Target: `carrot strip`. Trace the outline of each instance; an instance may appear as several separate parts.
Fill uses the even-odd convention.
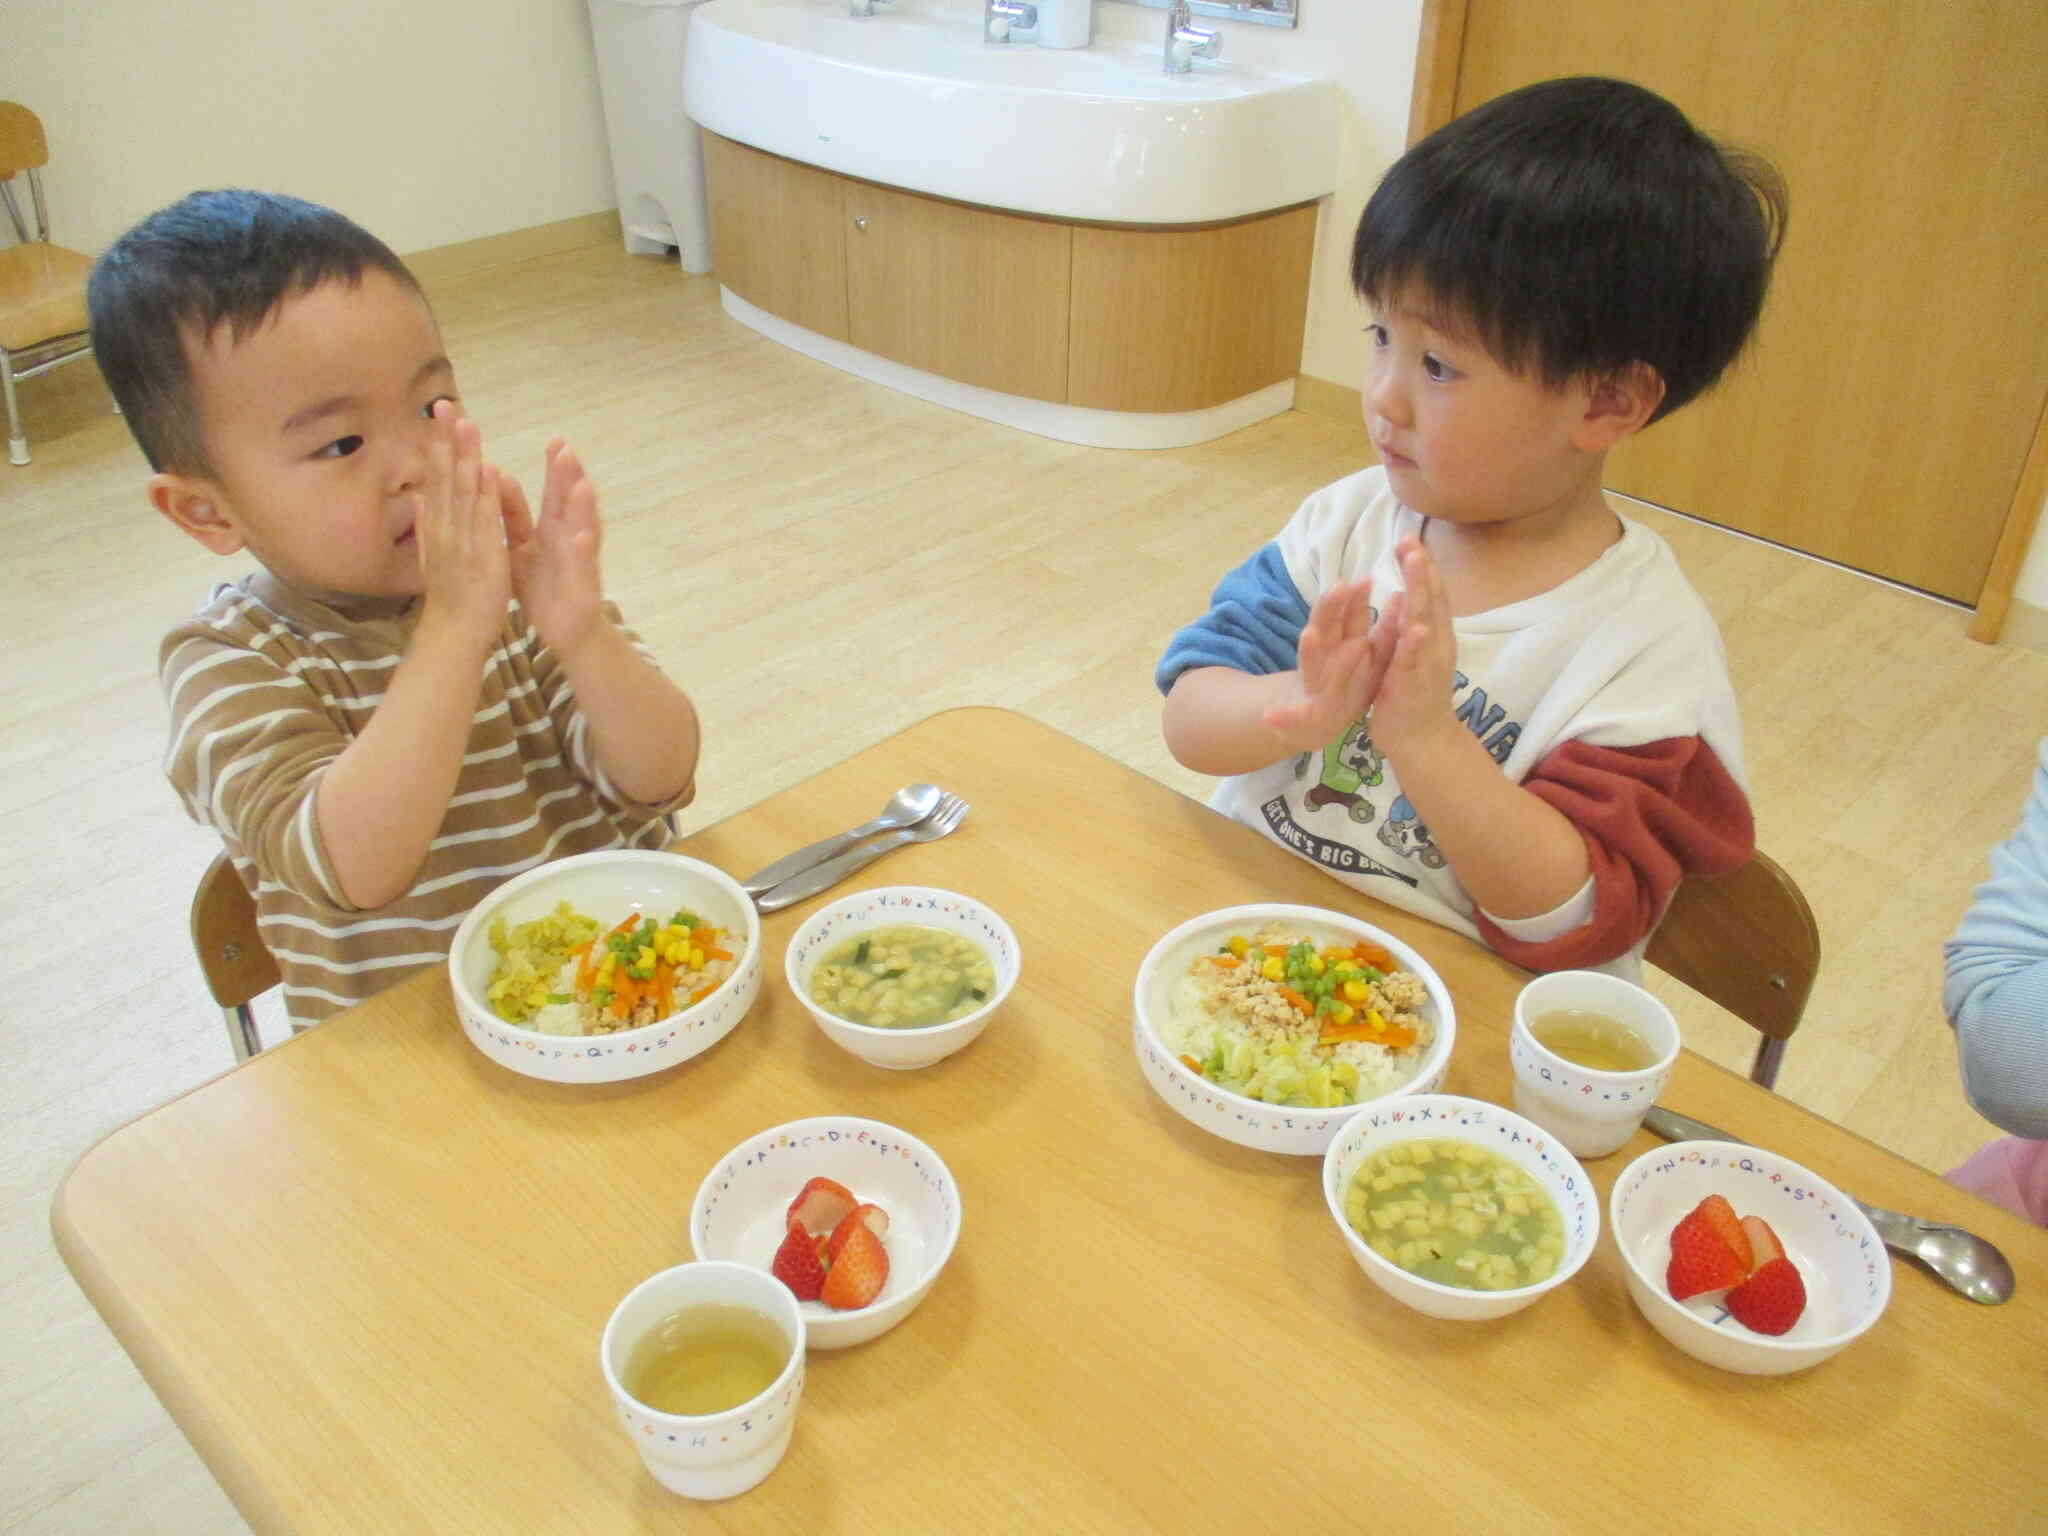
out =
[[[1298,1011],[1305,1014],[1313,1012],[1313,1006],[1303,994],[1290,987],[1281,984],[1279,990],[1283,998]]]
[[[1385,972],[1396,969],[1396,963],[1392,955],[1384,948],[1369,941],[1359,940],[1352,947],[1352,956],[1363,963]]]
[[[712,983],[699,988],[692,992],[689,997],[689,1003],[694,1006],[716,991],[719,983]]]
[[[1223,969],[1236,968],[1242,963],[1239,958],[1227,955],[1213,955],[1205,957],[1211,964]]]
[[[1183,1053],[1178,1057],[1179,1061],[1200,1075],[1202,1071],[1201,1064],[1190,1056]]]
[[[704,951],[707,960],[729,960],[733,958],[729,952],[721,948],[713,946],[705,946]]]
[[[663,1017],[675,1012],[674,987],[674,968],[665,962],[657,966],[654,980],[656,999]]]

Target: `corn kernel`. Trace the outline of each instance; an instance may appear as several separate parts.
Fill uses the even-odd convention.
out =
[[[1386,1021],[1376,1009],[1368,1010],[1366,1021],[1369,1027],[1376,1031],[1383,1031],[1387,1026]]]
[[[1342,983],[1341,990],[1345,999],[1353,1003],[1365,1002],[1369,996],[1369,988],[1365,983],[1355,980],[1348,980]]]
[[[1285,980],[1285,967],[1281,958],[1276,956],[1269,956],[1262,962],[1261,972],[1268,979],[1276,981]]]
[[[1230,938],[1226,946],[1230,953],[1239,958],[1243,958],[1249,947],[1247,939],[1239,935]]]
[[[1324,974],[1326,967],[1324,960],[1319,956],[1312,956],[1307,964],[1311,975],[1320,976]]]
[[[701,948],[693,946],[689,952],[689,966],[694,969],[702,969],[705,964],[705,954]]]
[[[1350,1023],[1355,1016],[1355,1010],[1347,1003],[1340,1003],[1333,1012],[1332,1016],[1339,1025]]]

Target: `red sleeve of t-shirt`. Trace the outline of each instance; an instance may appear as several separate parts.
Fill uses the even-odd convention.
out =
[[[1725,873],[1746,863],[1754,851],[1754,825],[1748,798],[1715,753],[1699,737],[1681,737],[1620,749],[1569,741],[1541,760],[1521,785],[1570,818],[1586,841],[1594,884],[1594,912],[1585,924],[1554,939],[1534,943],[1510,937],[1478,910],[1473,915],[1484,942],[1508,959],[1531,970],[1546,971],[1596,966],[1626,952],[1651,931],[1679,881],[1687,875]]]

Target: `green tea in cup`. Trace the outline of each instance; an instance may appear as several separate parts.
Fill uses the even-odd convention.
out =
[[[1637,1072],[1654,1064],[1658,1053],[1637,1029],[1619,1019],[1585,1008],[1559,1008],[1541,1014],[1527,1026],[1540,1045],[1567,1061],[1590,1070],[1613,1072]]]
[[[772,1386],[788,1361],[791,1348],[775,1321],[748,1307],[721,1303],[706,1303],[682,1308],[659,1321],[633,1347],[623,1373],[623,1384],[632,1397],[648,1407],[672,1415],[699,1416],[724,1412],[751,1401]]]

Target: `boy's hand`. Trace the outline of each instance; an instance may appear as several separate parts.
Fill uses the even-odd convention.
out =
[[[535,519],[519,485],[508,476],[504,482],[505,521],[510,552],[512,588],[541,638],[565,661],[589,635],[601,617],[600,527],[595,490],[574,453],[557,437],[548,444],[541,510]]]
[[[1394,653],[1394,639],[1399,633],[1403,599],[1397,593],[1377,627],[1372,624],[1370,580],[1334,585],[1316,601],[1297,645],[1301,698],[1266,711],[1262,719],[1298,752],[1317,750],[1333,741],[1373,703]]]
[[[1389,659],[1372,710],[1373,743],[1397,763],[1404,754],[1440,736],[1462,732],[1451,707],[1456,656],[1456,643],[1449,600],[1437,568],[1418,539],[1404,540],[1396,551],[1407,589],[1406,615],[1392,608],[1380,626],[1388,630]]]
[[[482,460],[480,430],[446,401],[433,406],[425,481],[412,495],[424,593],[422,621],[451,627],[472,639],[494,637],[503,622],[510,591],[510,577],[498,472]]]

